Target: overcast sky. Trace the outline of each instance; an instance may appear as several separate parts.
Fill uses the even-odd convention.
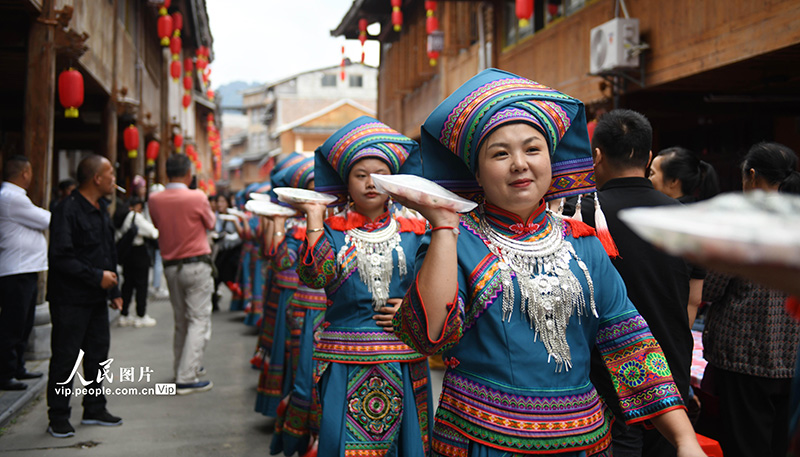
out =
[[[338,26],[354,0],[206,0],[210,26],[214,41],[213,46],[215,58],[211,65],[211,78],[212,88],[237,80],[248,82],[270,82],[300,72],[341,63],[341,46],[345,44],[345,55],[354,61],[360,61],[361,47],[358,40],[345,40],[341,37],[331,37],[330,31]],[[365,63],[375,66],[379,64],[379,50],[377,42],[367,42]]]

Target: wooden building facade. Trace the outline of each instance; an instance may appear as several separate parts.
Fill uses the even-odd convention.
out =
[[[174,152],[173,135],[182,134],[186,144],[195,144],[203,166],[199,178],[207,178],[213,171],[212,156],[207,139],[206,119],[217,107],[208,97],[199,73],[192,72],[191,104],[184,110],[181,101],[185,92],[181,81],[174,81],[169,72],[172,59],[169,48],[161,46],[156,26],[163,0],[2,0],[0,4],[0,53],[4,67],[0,79],[0,149],[4,158],[14,154],[25,154],[33,163],[35,178],[29,194],[36,204],[47,207],[53,189],[61,179],[74,176],[77,163],[88,152],[106,156],[116,167],[118,183],[126,188],[134,174],[148,175],[150,182],[165,182],[165,161],[167,155]],[[212,47],[212,42],[204,0],[173,0],[167,13],[180,11],[183,16],[181,63],[185,57],[194,58],[199,46]],[[79,71],[84,79],[84,101],[78,118],[65,118],[64,109],[60,104],[57,84],[59,73],[71,67]],[[137,158],[129,158],[123,143],[123,130],[131,124],[136,125],[139,133],[139,145]],[[145,147],[150,140],[160,141],[160,152],[156,168],[147,168],[145,164]]]
[[[381,23],[380,34],[367,38],[381,41],[381,60],[379,78],[378,118],[409,136],[418,139],[420,125],[443,98],[480,70],[493,67],[511,71],[555,88],[582,100],[586,104],[589,118],[616,106],[638,110],[650,118],[655,131],[654,151],[677,144],[692,149],[717,167],[725,190],[739,187],[738,160],[754,142],[765,140],[778,141],[800,152],[800,2],[789,0],[750,1],[742,0],[677,0],[670,2],[651,0],[629,0],[623,2],[630,17],[638,19],[640,39],[650,47],[642,52],[640,70],[590,75],[590,30],[624,13],[618,0],[536,0],[529,28],[519,26],[512,0],[462,1],[439,1],[436,10],[444,45],[436,65],[431,67],[426,51],[427,41],[425,1],[417,0],[402,1],[403,25],[400,33],[392,30],[390,2],[382,0],[356,0],[333,34],[357,40],[359,19]]]

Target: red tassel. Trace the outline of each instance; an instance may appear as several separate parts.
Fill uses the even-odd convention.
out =
[[[251,358],[250,363],[253,368],[259,369],[259,370],[263,368],[264,361],[263,358],[264,353],[263,349],[259,348],[255,355]]]
[[[308,451],[304,454],[303,453],[302,457],[317,457],[318,449],[318,439],[315,439],[314,441],[309,447]]]
[[[277,416],[275,417],[282,418],[286,415],[285,414],[286,410],[288,406],[290,396],[287,395],[286,397],[282,399],[277,408]]]
[[[578,238],[589,236],[597,236],[595,229],[583,222],[573,219],[569,218],[565,218],[564,221],[568,223],[569,230],[573,237]]]
[[[615,258],[619,257],[619,251],[610,233],[605,216],[601,208],[599,200],[599,196],[595,192],[595,225],[597,236],[610,258]]]
[[[800,299],[796,296],[789,296],[786,301],[786,309],[789,314],[796,319],[800,321]]]

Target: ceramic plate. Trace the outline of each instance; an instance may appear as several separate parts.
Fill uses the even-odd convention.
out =
[[[238,217],[235,216],[230,214],[220,214],[219,217],[221,220],[234,222],[238,220]]]
[[[620,212],[619,217],[641,237],[671,254],[678,255],[690,253],[702,257],[709,256],[726,260],[745,263],[774,263],[800,267],[800,197],[774,192],[747,192],[749,193],[724,194],[703,202],[692,204],[630,209]]]
[[[320,203],[329,204],[335,201],[337,197],[330,195],[309,190],[287,187],[280,187],[272,189],[278,196],[280,201],[288,203]]]
[[[370,174],[377,188],[381,192],[405,198],[422,205],[450,208],[459,213],[465,213],[471,211],[478,205],[474,201],[465,199],[437,184],[420,176],[403,174],[389,175]]]
[[[245,206],[247,210],[262,216],[287,216],[287,217],[295,215],[296,211],[290,208],[287,208],[267,201],[253,200],[249,200]]]
[[[250,193],[249,196],[250,199],[260,201],[266,201],[270,202],[272,200],[271,199],[270,195],[262,193]]]
[[[247,219],[248,215],[245,213],[237,209],[233,208],[228,208],[227,213],[236,216],[243,219]]]

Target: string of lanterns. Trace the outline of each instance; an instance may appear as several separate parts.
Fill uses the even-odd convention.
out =
[[[438,19],[435,15],[437,7],[437,1],[430,1],[426,0],[424,4],[426,12],[426,31],[428,35],[428,40],[430,41],[433,34],[439,30],[439,23]],[[436,66],[439,56],[439,51],[434,49],[430,49],[430,45],[427,52],[430,66]]]

